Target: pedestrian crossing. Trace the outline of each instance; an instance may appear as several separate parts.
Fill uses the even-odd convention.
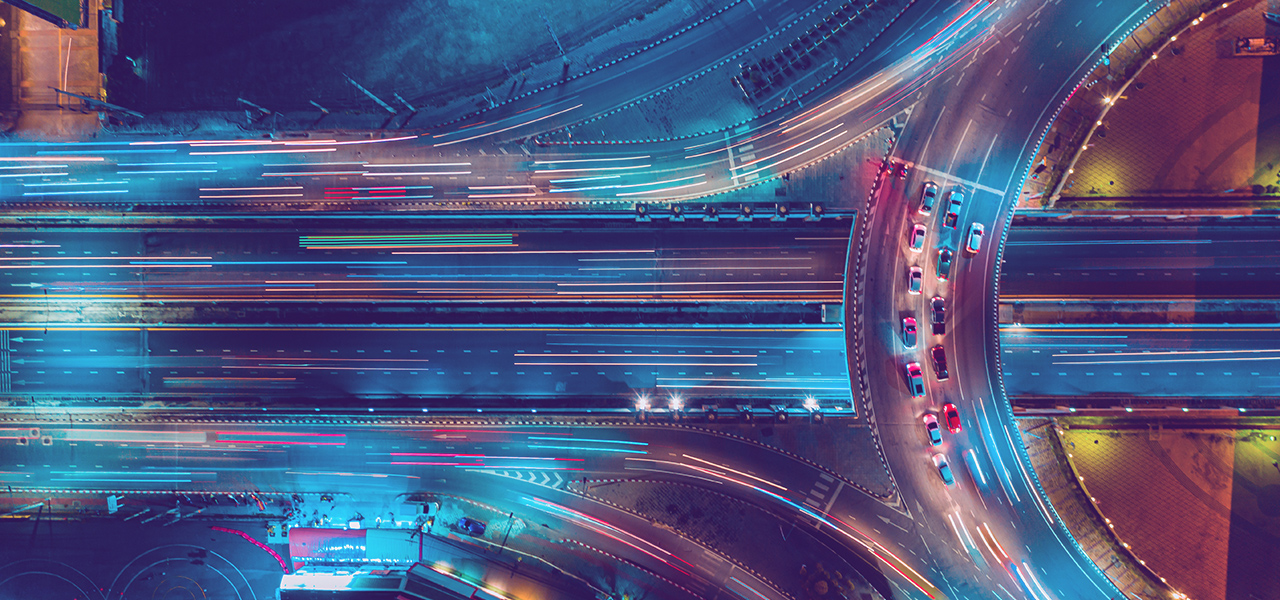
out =
[[[815,482],[805,498],[804,503],[812,508],[823,512],[827,512],[845,485],[843,481],[838,481],[828,474],[822,473],[819,480]]]

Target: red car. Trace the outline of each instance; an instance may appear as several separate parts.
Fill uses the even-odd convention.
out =
[[[956,406],[951,403],[946,403],[943,408],[943,414],[949,431],[953,434],[959,433],[962,429],[960,420]]]

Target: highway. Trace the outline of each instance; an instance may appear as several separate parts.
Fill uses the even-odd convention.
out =
[[[1276,258],[1280,255],[1280,227],[1240,222],[1191,226],[1142,223],[1100,224],[1078,221],[1056,226],[1015,227],[1010,230],[1001,275],[1001,299],[1008,302],[1023,299],[1117,299],[1274,298],[1280,295],[1280,269]]]
[[[633,223],[607,224],[585,222],[552,229],[519,222],[504,228],[340,230],[267,227],[251,229],[170,228],[15,231],[6,234],[0,259],[0,299],[14,304],[65,300],[86,303],[103,300],[284,303],[365,302],[588,302],[612,304],[651,302],[769,302],[840,303],[851,220],[828,219],[811,223],[687,223],[675,225]]]
[[[633,408],[640,399],[664,408],[674,399],[682,404],[777,402],[799,406],[809,397],[828,407],[849,407],[849,386],[843,330],[838,326],[801,328],[767,327],[612,328],[599,326],[559,327],[322,327],[110,326],[0,329],[0,360],[10,371],[0,375],[0,391],[22,397],[197,400],[214,403],[226,399],[319,402],[335,407],[371,399],[399,400],[414,406],[461,407]]]
[[[1217,398],[1274,398],[1280,395],[1280,337],[1275,326],[1104,326],[1001,326],[1002,365],[1006,390],[1010,396],[1108,396],[1121,398],[1174,397],[1189,405],[1218,406]]]

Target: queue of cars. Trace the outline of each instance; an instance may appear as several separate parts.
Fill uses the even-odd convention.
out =
[[[939,282],[947,282],[950,277],[957,253],[961,251],[970,256],[976,256],[981,250],[985,233],[984,226],[979,223],[971,223],[959,251],[947,246],[960,223],[960,212],[966,199],[963,190],[953,188],[945,197],[945,210],[941,216],[935,276]],[[943,441],[942,428],[954,435],[963,431],[957,405],[947,401],[938,412],[927,411],[921,418],[930,447],[942,446]],[[924,369],[919,362],[912,361],[904,365],[904,375],[912,398],[926,397]],[[941,295],[936,295],[929,300],[931,334],[942,337],[946,332],[946,299]],[[917,212],[922,215],[931,215],[944,196],[936,182],[926,182],[921,192]],[[945,346],[939,342],[928,349],[935,379],[939,382],[948,381],[949,373]],[[929,233],[927,225],[916,223],[911,226],[908,241],[908,250],[915,254],[923,253]],[[901,336],[903,344],[907,349],[916,349],[918,342],[918,325],[914,315],[901,318]],[[931,457],[940,476],[948,486],[956,482],[947,455],[936,453]],[[911,295],[923,295],[923,269],[919,266],[909,266],[907,292]]]

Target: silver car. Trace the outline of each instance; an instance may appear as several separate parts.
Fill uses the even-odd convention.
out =
[[[978,223],[972,223],[970,228],[966,245],[966,250],[972,254],[978,254],[980,250],[984,233],[984,228],[982,224]]]
[[[921,201],[918,210],[919,214],[931,214],[938,197],[939,188],[934,182],[929,182],[924,185],[921,197]]]

